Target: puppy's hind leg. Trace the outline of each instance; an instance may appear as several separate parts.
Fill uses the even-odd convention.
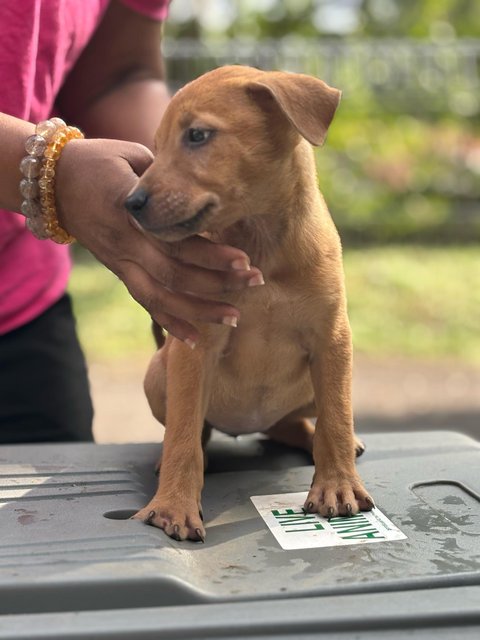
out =
[[[206,448],[209,441],[210,440],[213,427],[209,422],[205,420],[202,433],[201,441],[203,453],[204,463],[204,471],[206,471],[208,466],[208,455],[206,451]]]
[[[271,440],[292,447],[302,449],[313,456],[313,439],[315,431],[315,424],[307,417],[315,413],[315,407],[313,404],[309,406],[296,411],[288,415],[273,425],[266,433]],[[355,435],[355,449],[356,457],[362,456],[366,448],[364,443]]]
[[[151,360],[144,379],[144,390],[151,410],[154,417],[163,425],[165,425],[166,417],[166,366],[169,348],[169,343],[165,344],[165,336],[162,329],[155,321],[152,326],[153,333],[158,348]]]
[[[154,417],[165,427],[166,418],[166,374],[164,361],[165,359],[162,353],[163,349],[161,349],[156,352],[151,361],[144,380],[144,389],[151,410]],[[160,471],[161,459],[161,454],[155,468],[155,474],[158,475]]]
[[[312,422],[307,418],[295,416],[287,416],[270,427],[266,433],[270,439],[290,447],[301,449],[312,455],[313,447],[313,439],[315,428]]]

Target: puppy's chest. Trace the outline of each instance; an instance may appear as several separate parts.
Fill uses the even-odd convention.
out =
[[[300,294],[292,288],[282,288],[271,285],[249,292],[248,304],[238,304],[241,314],[238,327],[230,332],[229,339],[222,353],[222,360],[236,362],[243,359],[243,353],[270,354],[277,354],[278,359],[285,357],[284,351],[299,356],[304,356],[308,352],[309,338],[312,333],[311,307],[312,301],[308,296]]]
[[[212,393],[209,411],[209,420],[218,428],[226,432],[236,434],[248,431],[262,431],[293,410],[312,401],[313,393],[309,369],[309,353],[305,338],[306,331],[301,307],[305,302],[294,295],[280,295],[259,297],[258,303],[242,310],[241,320],[238,327],[230,331],[230,337],[217,364],[212,387]]]

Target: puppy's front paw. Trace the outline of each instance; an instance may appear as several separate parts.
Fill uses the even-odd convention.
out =
[[[333,477],[323,478],[317,473],[304,505],[305,511],[309,513],[318,513],[325,517],[331,518],[337,516],[349,516],[357,514],[360,511],[369,511],[375,506],[373,500],[365,489],[361,480],[356,474],[349,476],[340,475]]]
[[[185,504],[179,503],[171,503],[154,497],[147,506],[137,512],[132,518],[140,520],[146,524],[156,527],[165,531],[168,536],[178,541],[187,539],[199,542],[205,542],[205,529],[203,525],[201,508],[195,500]]]

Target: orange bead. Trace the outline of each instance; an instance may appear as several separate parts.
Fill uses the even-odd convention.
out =
[[[44,123],[40,123],[42,127],[49,125],[47,134],[51,128],[49,122],[53,123],[57,128],[51,139],[44,149],[39,174],[38,185],[40,193],[39,202],[42,211],[35,223],[28,226],[38,237],[47,237],[58,243],[67,244],[74,242],[75,238],[59,226],[57,215],[55,199],[55,181],[56,163],[61,154],[64,147],[70,140],[84,138],[83,134],[78,128],[66,126],[64,122],[59,119],[52,119]]]

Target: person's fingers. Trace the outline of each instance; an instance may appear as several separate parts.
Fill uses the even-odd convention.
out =
[[[170,272],[171,275],[170,282],[165,285],[171,289],[197,295],[205,296],[220,295],[244,289],[251,286],[256,286],[264,284],[263,276],[258,268],[252,268],[248,271],[215,271],[187,265],[180,263],[176,263],[174,268]]]
[[[122,188],[117,193],[112,202],[117,208],[126,212],[124,205],[126,197],[135,187],[138,181],[139,176],[143,174],[153,161],[153,154],[146,148],[139,144],[130,143],[128,150],[128,154],[120,155],[120,157],[127,162],[130,170],[131,168],[131,173],[125,170],[126,166],[122,163]]]
[[[128,143],[128,153],[120,154],[128,163],[136,175],[139,176],[143,174],[145,170],[149,167],[153,160],[153,155],[149,149],[140,144],[134,143]]]
[[[146,272],[137,264],[131,262],[123,265],[122,272],[118,274],[134,299],[146,309],[157,323],[164,327],[168,332],[185,341],[197,342],[199,335],[197,329],[188,322],[186,318],[195,322],[223,324],[236,326],[241,313],[234,306],[224,303],[204,300],[185,294],[175,293],[161,286]]]
[[[187,344],[193,350],[198,343],[200,335],[198,331],[188,323],[184,321],[167,314],[161,314],[163,320],[160,326],[173,336]],[[160,323],[154,318],[153,318],[158,325]]]
[[[164,253],[173,257],[182,262],[212,270],[250,270],[250,260],[245,252],[237,248],[231,246],[215,243],[204,237],[196,235],[180,241],[171,243],[161,242]]]
[[[151,244],[143,234],[132,228],[130,245],[125,248],[124,256],[128,256],[131,261],[141,265],[153,279],[162,284],[170,290],[198,295],[220,295],[228,292],[241,290],[248,286],[254,286],[263,284],[263,277],[259,269],[253,267],[248,270],[233,270],[225,271],[188,264],[163,253],[163,249],[168,243],[158,244]],[[208,245],[197,245],[200,252]]]
[[[202,299],[192,295],[165,290],[162,294],[162,308],[172,315],[181,319],[196,322],[222,324],[232,326],[236,326],[240,318],[240,311],[231,305],[220,302]]]
[[[155,286],[150,277],[136,265],[131,263],[128,268],[121,274],[117,273],[127,288],[130,294],[150,315],[155,322],[175,337],[193,347],[198,342],[199,336],[198,330],[189,323],[184,320],[171,315],[161,308],[157,292]]]

